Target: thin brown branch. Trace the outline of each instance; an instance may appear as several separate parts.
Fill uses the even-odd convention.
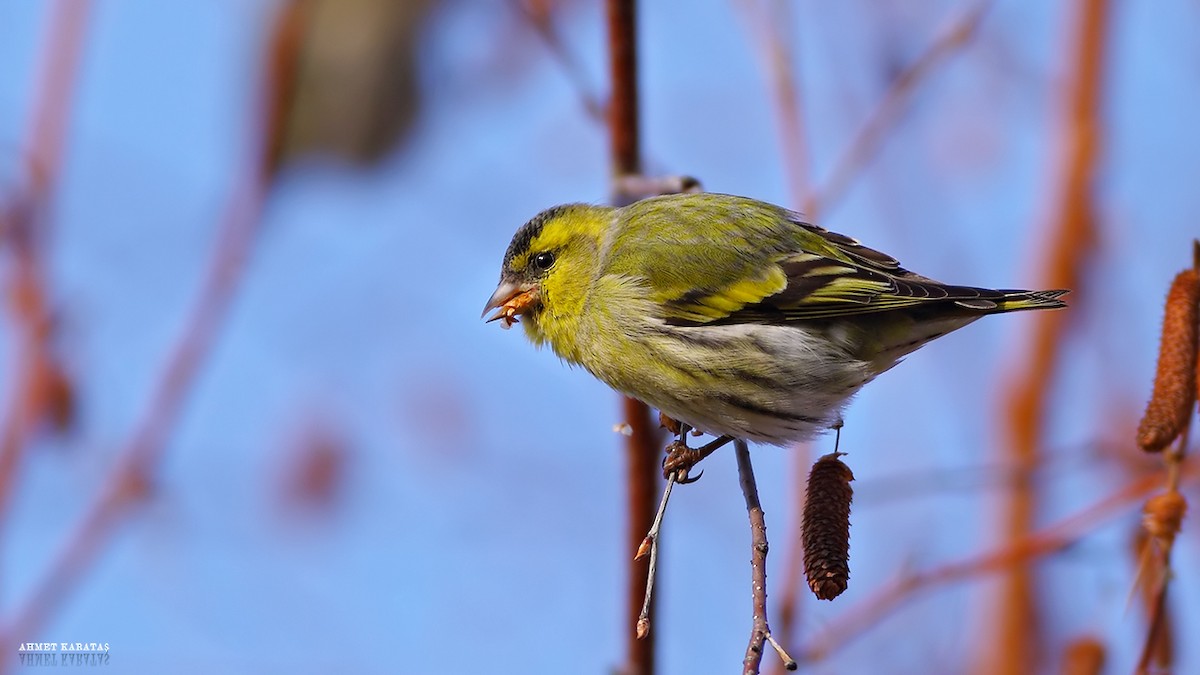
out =
[[[602,122],[605,120],[605,105],[590,82],[582,65],[568,47],[554,24],[552,14],[545,3],[538,3],[538,8],[531,7],[529,0],[509,0],[516,10],[539,37],[554,59],[560,66],[579,97],[582,106],[591,119]]]
[[[793,46],[797,43],[791,15],[792,8],[786,1],[771,0],[772,17],[767,15],[767,11],[758,0],[741,0],[738,5],[746,16],[753,43],[759,48],[760,61],[769,80],[774,104],[780,151],[793,207],[799,209],[816,208],[811,202],[811,159],[806,131],[808,127],[802,103],[802,87],[796,70]],[[810,455],[808,442],[794,447],[790,457],[796,477],[792,482],[794,487],[793,530],[786,543],[783,590],[778,606],[779,632],[786,640],[793,640],[800,621],[801,594],[803,575],[803,513],[806,491],[800,487],[806,484]],[[817,221],[820,215],[808,209],[805,214],[810,220]],[[789,663],[782,659],[775,667],[782,671]]]
[[[753,675],[759,673],[765,643],[773,647],[788,670],[796,670],[797,663],[772,636],[769,624],[767,605],[767,578],[766,563],[769,547],[764,514],[759,497],[755,478],[747,444],[742,440],[735,440],[735,449],[740,483],[748,513],[751,533],[752,606],[753,610],[751,635],[743,662],[743,675]]]
[[[27,200],[18,197],[18,203],[8,210],[4,229],[13,257],[13,273],[9,290],[11,325],[15,333],[16,343],[10,404],[0,425],[0,513],[7,512],[24,448],[43,414],[45,401],[39,393],[50,367],[49,327],[50,323],[47,295],[40,254],[35,243],[32,207]]]
[[[37,423],[47,411],[52,378],[63,377],[49,350],[51,319],[42,260],[42,246],[47,237],[47,221],[38,218],[58,179],[63,145],[90,8],[90,1],[56,2],[43,52],[44,62],[32,114],[30,177],[27,193],[14,195],[12,203],[0,204],[0,233],[11,246],[14,258],[14,267],[10,290],[13,324],[17,329],[16,364],[10,408],[0,423],[0,514],[7,512],[23,448]]]
[[[1150,606],[1151,614],[1146,636],[1135,671],[1139,675],[1146,675],[1151,672],[1152,662],[1163,653],[1159,646],[1166,627],[1166,622],[1168,614],[1166,609],[1167,589],[1167,581],[1165,573],[1155,592]],[[1156,672],[1170,672],[1169,663],[1160,663],[1156,666],[1164,669]],[[1168,555],[1164,552],[1163,566],[1169,565]]]
[[[835,164],[829,178],[822,187],[812,192],[804,207],[804,213],[824,213],[843,197],[851,183],[861,174],[862,170],[878,153],[890,131],[900,119],[912,94],[930,75],[971,42],[993,0],[981,0],[974,5],[933,42],[919,57],[892,81],[887,91]]]
[[[1166,491],[1148,500],[1144,508],[1143,526],[1149,536],[1145,546],[1146,559],[1155,562],[1154,585],[1148,605],[1150,611],[1147,631],[1136,672],[1140,674],[1150,672],[1151,662],[1157,660],[1159,666],[1168,669],[1171,664],[1163,662],[1171,653],[1162,647],[1169,642],[1167,635],[1169,617],[1167,602],[1173,547],[1188,505],[1186,498],[1178,490],[1184,467],[1190,427],[1189,420],[1185,419],[1175,449],[1164,454],[1166,473]],[[1193,413],[1189,405],[1188,415]]]
[[[793,47],[797,42],[793,31],[792,4],[786,0],[769,0],[771,9],[764,8],[759,0],[741,0],[738,5],[747,17],[752,33],[752,42],[759,47],[761,61],[770,80],[775,106],[781,152],[792,202],[796,209],[810,202],[809,152],[798,77],[795,72]],[[805,212],[808,218],[816,220],[817,213]]]
[[[91,0],[63,0],[55,4],[43,55],[44,67],[39,79],[40,86],[34,106],[32,137],[32,162],[34,173],[34,196],[44,198],[51,184],[58,178],[67,123],[73,107],[71,102],[91,9]]]
[[[113,537],[118,525],[150,491],[151,481],[199,371],[210,354],[240,283],[257,233],[260,208],[268,185],[269,153],[280,130],[274,108],[280,104],[286,84],[279,79],[286,74],[273,66],[268,73],[268,98],[256,115],[245,180],[239,182],[217,238],[214,254],[195,307],[166,364],[139,424],[120,452],[97,497],[28,596],[7,623],[3,635],[10,650],[19,635],[38,635],[50,615],[59,607]],[[272,42],[271,64],[288,61],[276,51],[287,48],[284,39]],[[280,38],[291,6],[285,9],[275,38]]]
[[[1135,591],[1140,594],[1144,613],[1147,620],[1147,630],[1154,633],[1154,643],[1152,661],[1158,668],[1173,662],[1175,649],[1174,619],[1164,601],[1161,611],[1159,605],[1161,584],[1154,576],[1166,570],[1152,564],[1158,548],[1143,523],[1139,523],[1134,537],[1132,541],[1133,557],[1136,567],[1135,582]],[[1156,615],[1158,623],[1155,627]]]
[[[676,481],[676,474],[671,474],[667,480],[659,506],[650,529],[643,540],[634,558],[635,562],[649,556],[646,584],[642,607],[635,629],[636,635],[639,640],[648,637],[651,626],[651,611],[659,550],[659,541],[661,527],[668,503]]]
[[[1049,254],[1042,277],[1048,288],[1079,288],[1083,268],[1095,238],[1093,219],[1092,184],[1098,161],[1100,139],[1099,92],[1103,70],[1108,0],[1079,0],[1079,20],[1069,27],[1076,30],[1072,69],[1074,80],[1067,105],[1070,113],[1060,169],[1061,181],[1055,225],[1048,237],[1039,233],[1039,248],[1049,238]],[[1038,452],[1049,396],[1065,338],[1068,312],[1045,312],[1033,317],[1032,347],[1022,352],[1016,377],[1005,396],[1006,424],[1009,435],[1007,450],[1016,465],[1034,466],[1039,461]],[[1014,566],[999,589],[994,628],[997,634],[988,641],[993,651],[980,660],[979,673],[1026,673],[1036,664],[1040,650],[1040,618],[1031,571],[1025,566]],[[1003,536],[1013,541],[1022,540],[1034,528],[1037,506],[1035,483],[1024,479],[1015,485],[1006,508]]]
[[[640,544],[633,560],[637,561],[649,556],[646,584],[642,607],[636,623],[636,637],[642,641],[648,636],[651,626],[651,611],[653,604],[653,595],[659,551],[660,530],[674,485],[692,483],[699,479],[703,472],[694,477],[689,477],[689,470],[733,439],[727,436],[720,437],[699,448],[693,449],[688,447],[686,441],[690,428],[660,414],[664,425],[679,437],[670,445],[663,463],[663,473],[667,480],[659,505],[649,530]]]
[[[821,661],[841,649],[899,609],[916,594],[948,584],[1006,571],[1014,567],[1063,550],[1080,540],[1106,521],[1126,512],[1132,504],[1143,498],[1159,486],[1161,479],[1155,475],[1147,475],[1130,482],[1104,499],[1039,531],[1010,542],[995,550],[921,571],[907,573],[834,620],[802,651],[801,662]],[[1188,482],[1194,482],[1200,474],[1194,467],[1189,467],[1182,475]]]

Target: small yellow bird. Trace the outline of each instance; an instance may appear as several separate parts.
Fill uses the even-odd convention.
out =
[[[805,223],[797,213],[761,201],[730,195],[702,193],[653,197],[619,208],[572,203],[544,210],[517,231],[504,257],[499,286],[484,307],[507,327],[520,319],[534,344],[549,344],[560,358],[583,367],[615,390],[647,403],[668,416],[710,434],[779,445],[805,440],[822,430],[840,425],[842,408],[862,386],[918,348],[985,315],[1020,310],[1062,308],[1064,291],[997,290],[944,284],[906,270],[894,259],[845,236]]]

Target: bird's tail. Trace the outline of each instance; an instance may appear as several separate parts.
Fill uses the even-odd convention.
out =
[[[1071,291],[1061,289],[1041,291],[1017,290],[999,290],[1000,297],[987,298],[988,307],[976,306],[970,304],[964,305],[971,309],[978,309],[988,313],[1002,313],[1015,311],[1065,308],[1067,304],[1059,299]]]
[[[914,313],[909,314],[907,323],[895,324],[902,327],[889,331],[877,331],[879,341],[874,346],[876,350],[867,359],[874,361],[878,373],[893,366],[903,356],[914,351],[928,342],[971,323],[985,315],[1025,310],[1051,309],[1067,307],[1066,303],[1058,299],[1070,291],[1064,290],[1032,291],[1026,290],[996,290],[980,288],[955,287],[955,292],[961,296],[952,302],[958,309],[952,309],[945,304],[919,309],[920,314]],[[968,292],[976,293],[976,297],[960,297]]]

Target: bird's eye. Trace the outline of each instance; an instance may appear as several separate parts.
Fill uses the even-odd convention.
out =
[[[542,252],[535,255],[532,261],[535,268],[544,271],[549,269],[555,263],[555,257],[553,253],[549,252]]]

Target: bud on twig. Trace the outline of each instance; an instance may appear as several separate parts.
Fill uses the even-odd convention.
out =
[[[1146,531],[1153,539],[1164,545],[1170,547],[1180,530],[1182,521],[1187,509],[1187,501],[1182,495],[1175,491],[1169,491],[1150,498],[1144,506],[1143,515],[1143,524]]]
[[[1200,272],[1193,268],[1179,273],[1173,281],[1167,299],[1155,381],[1152,396],[1138,430],[1137,443],[1146,452],[1159,452],[1177,438],[1186,426],[1196,399],[1198,308],[1200,300]]]
[[[847,589],[849,575],[849,516],[853,493],[849,483],[855,478],[848,466],[838,459],[839,453],[835,452],[821,457],[812,467],[808,481],[802,528],[805,573],[810,587],[818,599],[832,600]]]

